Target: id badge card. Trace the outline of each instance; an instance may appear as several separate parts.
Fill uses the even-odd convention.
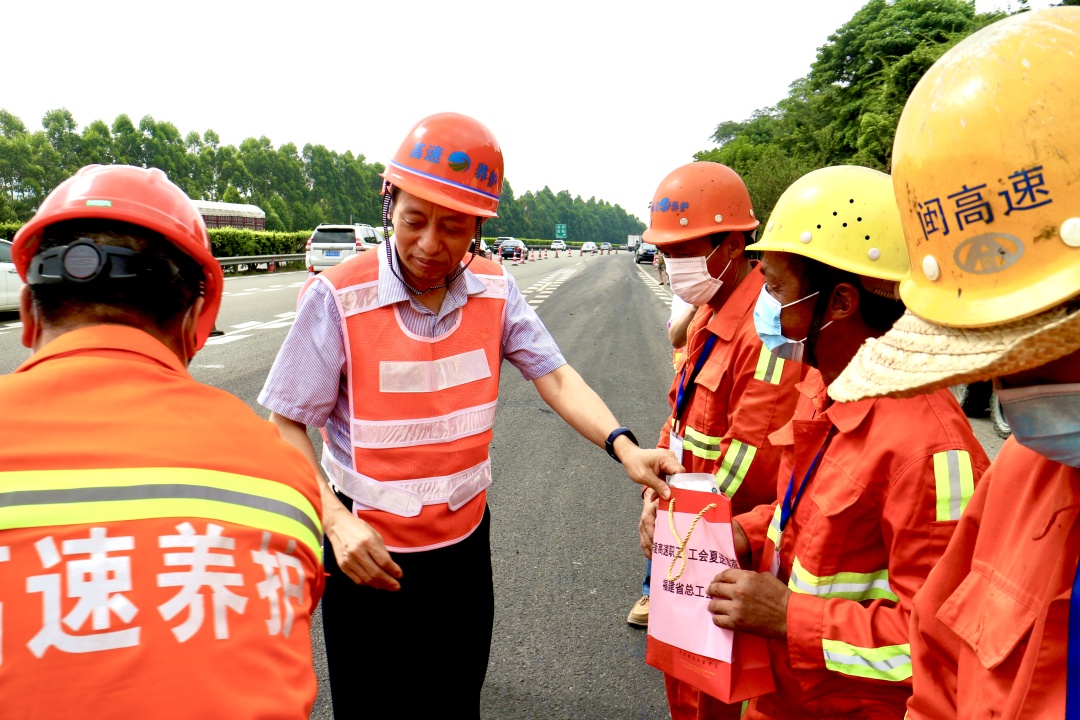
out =
[[[684,441],[683,437],[671,429],[669,437],[669,444],[671,452],[673,452],[677,461],[681,464],[683,463],[684,445]]]
[[[773,576],[778,578],[780,567],[780,548],[782,536],[782,531],[777,537],[774,549],[770,571]]]

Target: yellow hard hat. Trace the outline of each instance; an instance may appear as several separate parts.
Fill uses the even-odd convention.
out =
[[[893,179],[912,266],[899,291],[909,310],[888,333],[864,345],[829,389],[830,396],[841,402],[876,396],[908,396],[951,385],[985,380],[1034,368],[1080,350],[1080,91],[1080,7],[1055,7],[1006,18],[970,36],[943,55],[916,85],[901,116],[893,149]]]
[[[782,195],[775,206],[760,240],[748,246],[747,250],[787,252],[804,256],[834,267],[860,275],[899,282],[908,270],[908,254],[901,228],[900,217],[889,175],[865,167],[845,165],[818,169],[796,180]]]
[[[913,270],[901,287],[901,298],[916,315],[931,322],[960,327],[982,327],[1025,318],[1060,304],[1080,292],[1080,52],[1080,8],[1055,8],[1016,16],[996,23],[967,39],[936,62],[913,90],[898,124],[893,152],[893,177]]]

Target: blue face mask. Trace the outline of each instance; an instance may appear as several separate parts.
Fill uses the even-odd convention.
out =
[[[817,296],[818,291],[790,303],[782,304],[768,292],[767,286],[763,285],[754,312],[755,328],[765,347],[778,357],[802,363],[805,351],[805,338],[797,341],[786,338],[782,333],[781,313],[783,309]],[[831,321],[821,327],[826,327]]]
[[[1080,468],[1080,384],[1060,384],[1056,385],[1040,385],[1018,388],[995,388],[1002,411],[1016,441],[1047,459],[1074,468]]]

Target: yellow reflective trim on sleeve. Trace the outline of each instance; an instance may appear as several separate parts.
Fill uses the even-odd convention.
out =
[[[684,449],[688,449],[694,456],[707,460],[714,460],[720,458],[720,443],[723,438],[706,435],[697,431],[691,427],[686,425],[684,439]]]
[[[907,680],[912,676],[912,664],[909,644],[895,645],[870,648],[857,647],[840,641],[823,639],[823,650],[826,666],[833,671],[852,676],[895,682]]]
[[[767,348],[762,346],[755,372],[754,379],[761,380],[773,384],[779,384],[782,374],[784,363],[785,361],[774,354]]]
[[[954,521],[959,520],[974,491],[973,470],[969,453],[964,450],[950,450],[937,453],[933,456],[936,491],[936,520],[941,521]]]
[[[839,598],[860,601],[883,599],[899,602],[899,598],[892,592],[888,580],[888,569],[867,573],[842,572],[827,576],[818,577],[808,572],[797,556],[794,560],[788,587],[794,592],[829,598]]]
[[[775,510],[767,530],[767,537],[775,546],[780,536],[780,528],[781,508],[778,503]]]
[[[153,519],[195,517],[228,522],[283,534],[303,542],[321,561],[322,553],[321,521],[315,509],[300,492],[278,482],[236,474],[195,468],[118,468],[112,469],[25,471],[0,473],[0,530],[20,528]]]
[[[725,454],[719,470],[716,474],[719,491],[729,497],[733,497],[738,490],[745,478],[757,451],[757,447],[736,440],[732,440]]]

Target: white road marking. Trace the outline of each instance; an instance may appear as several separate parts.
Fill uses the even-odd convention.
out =
[[[247,322],[233,325],[231,327],[239,329],[246,329],[258,325],[263,324],[259,321],[251,321]]]
[[[257,329],[276,329],[281,328],[288,327],[294,324],[294,321],[290,320],[286,320],[288,321],[283,321],[261,326]]]
[[[215,364],[209,365],[196,365],[195,368],[206,369],[224,369],[225,365]]]
[[[22,322],[16,322],[12,323],[9,323],[5,325],[6,328],[15,329],[23,327],[23,326]]]
[[[226,344],[249,337],[248,335],[225,335],[208,339],[205,344],[206,346],[213,345],[221,345]]]
[[[296,311],[289,312],[278,314],[274,317],[283,318],[291,318],[297,315]]]

